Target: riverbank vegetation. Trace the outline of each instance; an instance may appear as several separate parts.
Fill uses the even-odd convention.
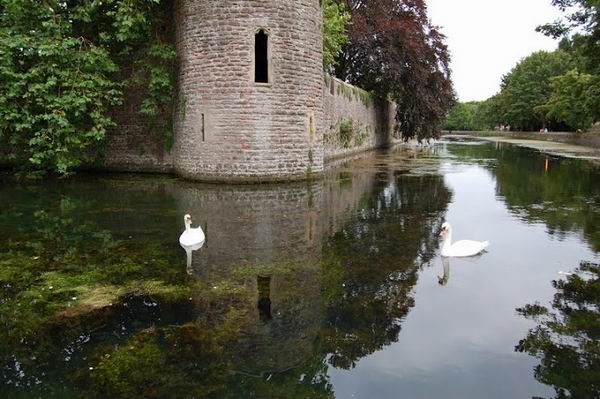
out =
[[[590,128],[593,123],[600,120],[600,44],[599,7],[596,2],[585,0],[554,0],[553,4],[565,12],[565,17],[561,20],[541,26],[537,30],[554,38],[562,37],[558,48],[555,52],[538,51],[520,61],[514,68],[503,77],[500,92],[494,96],[482,102],[459,103],[450,112],[444,124],[444,130],[485,130],[504,127],[520,131],[537,131],[541,129],[572,131],[582,131]]]
[[[175,86],[174,71],[176,54],[168,38],[172,33],[167,23],[171,10],[159,0],[120,0],[69,2],[48,1],[41,4],[27,0],[5,0],[0,10],[0,163],[10,163],[31,174],[50,172],[66,175],[82,164],[93,160],[105,138],[107,131],[115,126],[110,110],[123,103],[124,93],[133,86],[138,87],[145,98],[139,111],[149,119],[162,120],[161,115],[171,109]],[[166,123],[158,129],[165,136],[170,135],[170,126]]]

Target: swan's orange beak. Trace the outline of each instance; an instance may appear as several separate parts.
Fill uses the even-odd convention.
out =
[[[439,234],[440,237],[444,235],[445,235],[446,231],[445,229],[442,229]]]

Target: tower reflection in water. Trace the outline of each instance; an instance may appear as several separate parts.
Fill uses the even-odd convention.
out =
[[[68,381],[89,398],[96,392],[118,397],[118,392],[142,392],[141,397],[247,397],[249,391],[255,397],[333,397],[327,375],[328,367],[351,368],[360,359],[398,340],[402,322],[414,303],[412,293],[421,265],[429,263],[436,251],[439,226],[451,196],[432,158],[424,160],[425,167],[416,174],[411,155],[373,153],[333,169],[322,181],[280,185],[234,186],[205,185],[166,178],[106,177],[88,186],[67,188],[61,195],[76,197],[93,206],[91,231],[106,230],[108,244],[136,249],[135,257],[123,264],[133,268],[131,287],[139,287],[138,278],[154,289],[152,298],[124,296],[120,303],[92,317],[102,325],[102,332],[87,332],[88,318],[82,318],[81,327],[69,329],[76,336],[90,336],[91,340],[75,352],[92,363],[82,369],[72,362],[55,371],[57,381]],[[207,235],[202,248],[182,250],[176,240],[182,230],[181,216],[189,213]],[[47,382],[49,369],[44,366],[28,366],[27,375]],[[53,357],[72,349],[72,342],[58,340]],[[41,353],[27,350],[18,359],[28,359]],[[106,278],[116,286],[123,283],[112,274]],[[52,334],[66,329],[61,318]],[[107,246],[108,265],[112,265],[111,247]],[[189,275],[183,272],[184,261]],[[96,208],[105,209],[96,215]]]
[[[380,154],[371,154],[335,169],[323,181],[282,185],[230,186],[187,184],[174,186],[171,193],[176,200],[179,213],[190,213],[207,231],[207,245],[194,254],[191,270],[194,277],[217,287],[234,280],[254,295],[245,302],[236,304],[237,309],[247,315],[250,321],[236,350],[238,361],[244,364],[244,371],[252,374],[281,371],[308,362],[316,356],[338,367],[350,367],[360,358],[396,340],[400,329],[400,321],[414,304],[409,292],[416,282],[418,267],[432,259],[437,247],[436,232],[451,196],[441,177],[431,173],[438,165],[429,158],[427,171],[418,175],[410,174],[406,162]]]

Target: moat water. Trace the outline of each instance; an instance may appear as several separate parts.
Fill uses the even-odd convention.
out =
[[[283,185],[235,186],[205,185],[167,177],[131,175],[83,175],[67,180],[26,183],[3,177],[0,185],[0,397],[13,398],[108,398],[420,398],[597,397],[600,393],[600,258],[600,169],[587,161],[553,157],[511,145],[465,141],[443,141],[430,148],[376,152],[340,163],[320,182]],[[473,259],[441,259],[438,230],[445,219],[453,224],[455,238],[490,240],[489,251]],[[186,212],[207,232],[203,247],[192,252],[190,265],[178,242]]]

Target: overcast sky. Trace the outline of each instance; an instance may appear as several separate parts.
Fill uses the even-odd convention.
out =
[[[436,25],[442,27],[441,31],[446,35],[452,58],[453,81],[460,101],[484,100],[499,92],[501,77],[512,69],[519,60],[538,50],[555,50],[558,42],[534,31],[535,27],[541,24],[553,21],[561,15],[559,10],[551,5],[549,0],[426,0],[431,21]]]

